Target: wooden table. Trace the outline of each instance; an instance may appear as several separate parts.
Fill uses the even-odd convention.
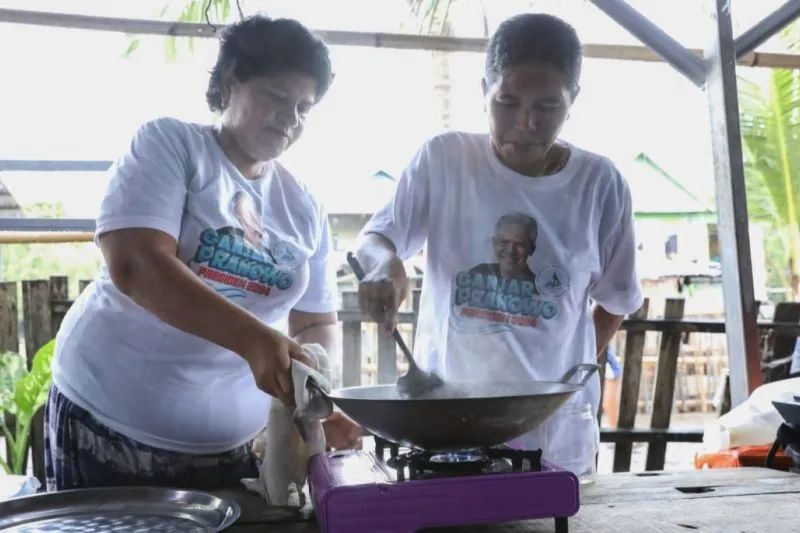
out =
[[[569,533],[705,532],[720,532],[775,533],[800,532],[800,475],[758,468],[742,468],[679,472],[624,473],[600,475],[595,483],[583,487],[580,513],[569,519]],[[317,524],[309,519],[267,508],[259,498],[239,492],[224,494],[240,501],[243,511],[240,521],[227,531],[233,533],[318,533]],[[501,524],[430,530],[442,532],[529,533],[553,533],[554,521],[550,519]],[[276,520],[295,520],[291,522],[276,522]]]

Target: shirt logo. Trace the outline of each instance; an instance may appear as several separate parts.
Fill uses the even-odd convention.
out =
[[[279,266],[286,269],[292,270],[296,269],[300,261],[299,255],[296,250],[293,244],[285,241],[279,241],[272,251],[275,260],[278,265]]]
[[[539,292],[543,295],[550,297],[557,297],[563,295],[570,287],[570,279],[566,270],[558,266],[552,265],[544,268],[539,272],[535,280],[536,286]]]

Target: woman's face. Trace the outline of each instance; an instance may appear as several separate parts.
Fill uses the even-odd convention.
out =
[[[256,77],[244,82],[234,80],[231,84],[225,109],[222,115],[222,125],[235,141],[239,149],[253,161],[268,161],[278,156],[290,146],[301,135],[307,114],[315,103],[317,85],[312,77],[301,73],[289,72],[273,76]]]
[[[567,79],[558,68],[550,64],[528,64],[508,68],[491,79],[485,78],[482,83],[489,118],[490,134],[495,151],[505,164],[515,169],[536,170],[543,165],[545,154],[555,142],[562,127],[568,116],[572,101]]]

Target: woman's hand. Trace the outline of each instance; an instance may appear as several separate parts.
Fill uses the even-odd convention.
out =
[[[327,446],[335,450],[348,449],[360,449],[362,446],[362,428],[352,420],[341,412],[336,411],[323,421],[323,429],[325,434]]]
[[[397,312],[408,291],[409,283],[403,263],[397,255],[392,254],[389,259],[381,263],[367,273],[359,285],[358,295],[359,305],[362,311],[370,315],[374,320],[384,323],[386,331],[391,331],[395,328],[397,321]]]
[[[287,406],[294,406],[294,393],[291,376],[291,359],[296,359],[313,368],[314,364],[309,357],[304,354],[299,343],[271,328],[265,326],[253,332],[251,338],[244,343],[244,348],[239,353],[248,363],[257,385],[263,391],[279,399]]]

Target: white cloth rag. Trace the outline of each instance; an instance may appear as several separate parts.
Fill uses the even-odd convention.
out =
[[[280,400],[273,398],[271,402],[269,418],[266,428],[254,443],[256,454],[262,457],[258,479],[246,478],[241,481],[248,490],[261,494],[270,505],[301,507],[306,503],[302,489],[306,481],[308,464],[311,456],[325,451],[326,443],[321,421],[333,412],[332,402],[308,382],[313,381],[317,388],[330,393],[330,363],[326,351],[318,344],[303,344],[302,350],[315,364],[316,370],[294,359],[291,365],[295,407],[287,407]],[[263,450],[259,455],[258,447],[263,443]]]

